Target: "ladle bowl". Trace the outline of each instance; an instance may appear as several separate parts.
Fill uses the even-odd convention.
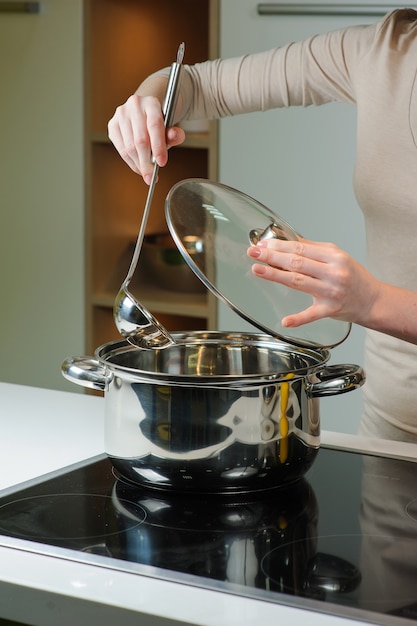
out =
[[[137,301],[129,291],[124,283],[118,293],[114,303],[114,317],[116,325],[121,335],[131,344],[141,348],[150,349],[163,348],[174,344],[173,339],[167,331],[145,307]]]

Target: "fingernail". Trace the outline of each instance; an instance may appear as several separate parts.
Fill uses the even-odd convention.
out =
[[[249,248],[250,256],[256,258],[260,257],[262,250],[255,246],[253,246]]]

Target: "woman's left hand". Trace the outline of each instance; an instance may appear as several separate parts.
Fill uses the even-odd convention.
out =
[[[361,265],[346,253],[335,245],[330,243],[319,243],[304,239],[297,241],[284,241],[276,239],[262,241],[248,249],[247,255],[260,263],[255,263],[252,268],[254,274],[264,279],[282,284],[291,288],[311,294],[313,301],[312,305],[305,310],[286,316],[282,321],[283,327],[296,327],[326,317],[367,325],[367,318],[377,297],[380,283]]]

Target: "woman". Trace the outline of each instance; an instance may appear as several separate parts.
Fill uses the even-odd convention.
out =
[[[334,101],[349,102],[357,106],[357,155],[354,182],[355,192],[365,218],[367,238],[367,270],[334,244],[303,240],[299,242],[270,241],[248,248],[248,255],[254,259],[253,272],[264,279],[281,283],[312,294],[312,305],[306,310],[287,316],[282,323],[291,328],[326,316],[362,325],[367,328],[365,359],[367,382],[364,388],[364,413],[361,424],[362,434],[417,442],[417,261],[415,257],[417,234],[417,89],[416,84],[417,56],[417,12],[410,9],[395,10],[375,25],[348,28],[268,51],[233,59],[210,61],[185,68],[177,110],[177,120],[220,117],[279,107],[319,105]],[[152,170],[151,153],[162,167],[168,160],[167,148],[182,143],[185,133],[176,126],[165,131],[161,111],[168,70],[163,70],[147,79],[109,121],[109,136],[125,162],[149,184]]]

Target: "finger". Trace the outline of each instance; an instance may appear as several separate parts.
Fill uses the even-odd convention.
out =
[[[332,244],[319,244],[313,245],[297,242],[272,242],[268,245],[256,245],[248,248],[248,256],[264,263],[270,267],[292,273],[286,276],[278,275],[273,272],[256,268],[255,273],[269,280],[277,280],[297,289],[304,289],[307,283],[314,288],[315,282],[304,282],[303,276],[309,277],[334,284],[341,283],[347,280],[348,255]]]
[[[291,241],[275,239],[261,241],[255,246],[251,248],[263,250],[261,260],[264,261],[268,258],[268,254],[274,255],[275,253],[279,253],[283,255],[292,255],[324,263],[328,263],[337,258],[338,252],[343,252],[331,243],[317,242],[301,239],[298,241]],[[250,254],[250,256],[255,256],[256,252]]]
[[[295,328],[305,324],[310,323],[329,316],[328,314],[327,307],[319,305],[314,304],[303,311],[297,313],[286,316],[282,319],[281,323],[284,328]]]
[[[164,136],[164,140],[162,144],[159,143],[159,138],[155,150],[155,155],[153,146],[155,145],[151,138],[150,160],[147,159],[147,151],[145,154],[145,161],[140,160],[140,165],[145,182],[149,185],[151,181],[154,163],[156,161],[160,167],[164,167],[168,161],[168,149],[182,143],[185,139],[185,133],[180,127],[172,127],[166,130],[163,126]]]
[[[117,108],[114,115],[108,122],[108,134],[109,138],[123,159],[133,171],[140,174],[139,162],[134,140],[134,136],[132,126],[129,117],[126,112],[126,104]]]
[[[248,256],[268,265],[271,267],[278,268],[282,270],[301,272],[312,274],[312,267],[306,267],[308,260],[306,256],[306,248],[305,244],[296,242],[278,241],[272,240],[267,242],[265,241],[260,242],[255,246],[250,246],[247,251]],[[270,278],[265,269],[265,278]],[[258,268],[259,272],[262,269]]]
[[[108,124],[108,134],[110,139],[120,154],[123,159],[131,168],[135,172],[143,175],[144,172],[141,163],[149,166],[151,150],[150,145],[150,140],[146,128],[146,118],[142,109],[140,99],[135,95],[129,97],[125,104],[118,107],[117,108],[113,117]]]
[[[278,283],[287,287],[313,295],[317,295],[317,289],[318,285],[315,284],[317,280],[302,274],[291,272],[267,265],[264,265],[255,263],[251,268],[254,275],[268,281]]]
[[[185,134],[184,130],[177,126],[173,126],[166,128],[160,104],[156,98],[148,98],[146,107],[147,125],[149,133],[151,151],[154,158],[161,167],[167,164],[168,156],[168,148],[181,144],[185,138]]]
[[[145,113],[146,115],[146,126],[144,130],[143,127],[138,128],[138,133],[135,139],[138,146],[139,157],[141,162],[145,168],[149,167],[149,163],[152,163],[152,156],[160,167],[166,166],[168,158],[168,152],[165,126],[162,112],[160,104],[156,97],[148,100]]]

